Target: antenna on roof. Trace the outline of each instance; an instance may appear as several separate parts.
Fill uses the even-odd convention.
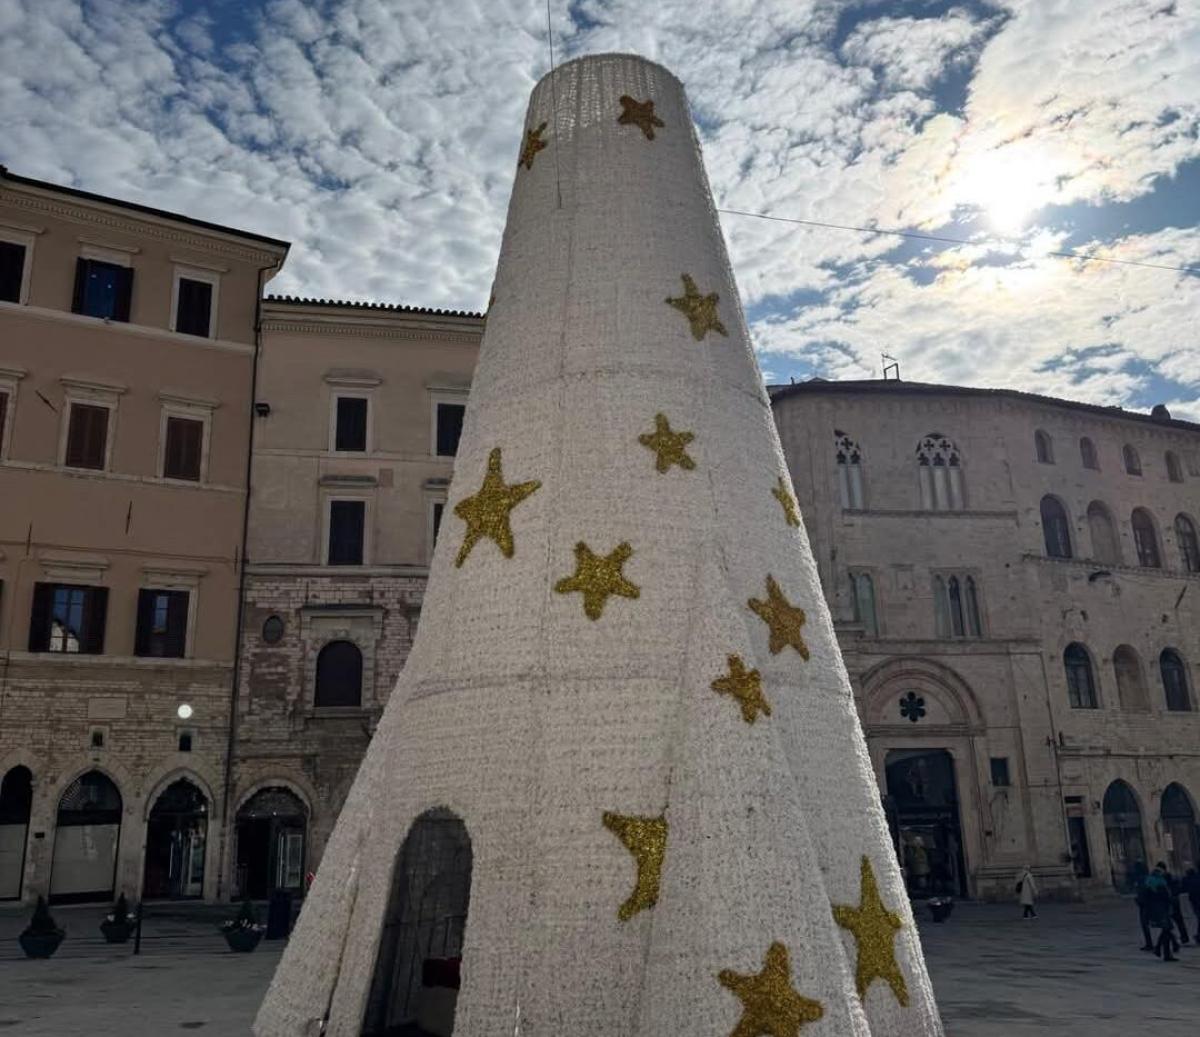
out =
[[[883,366],[883,380],[889,380],[894,377],[894,380],[900,380],[900,370],[898,360],[892,356],[886,353],[881,353],[881,358]]]

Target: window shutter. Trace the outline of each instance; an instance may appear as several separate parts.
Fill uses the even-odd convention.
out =
[[[212,285],[206,282],[180,277],[179,282],[175,329],[179,332],[205,337],[210,336]]]
[[[96,469],[103,469],[105,464],[105,453],[108,418],[108,408],[85,404],[72,404],[68,432],[68,441],[65,461],[68,466]]]
[[[5,422],[8,403],[8,393],[0,393],[0,455],[3,455],[4,442]]]
[[[200,477],[201,457],[203,438],[203,422],[195,419],[168,417],[166,429],[166,441],[164,453],[163,476],[198,481]]]
[[[83,313],[85,292],[88,274],[89,261],[83,258],[78,258],[77,263],[72,305],[72,313]]]
[[[107,587],[93,587],[88,589],[85,601],[85,613],[82,651],[89,654],[103,654],[104,645],[108,592]]]
[[[44,652],[49,648],[50,620],[54,588],[53,584],[39,582],[35,584],[32,603],[28,648],[29,652]]]
[[[149,645],[153,622],[155,591],[139,589],[138,596],[134,655],[139,656],[145,656],[149,654]]]
[[[19,302],[25,262],[26,250],[24,245],[0,240],[0,301]]]
[[[116,290],[112,319],[117,321],[126,322],[130,321],[133,278],[134,270],[130,267],[120,267],[116,274],[115,286]]]
[[[185,591],[177,591],[170,594],[168,605],[166,641],[164,656],[181,658],[185,655],[187,618],[189,602],[189,594]]]

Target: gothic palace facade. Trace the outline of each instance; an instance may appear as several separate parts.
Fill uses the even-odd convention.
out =
[[[288,243],[11,175],[0,167],[0,651],[0,899],[231,898],[305,889],[413,638],[483,326],[482,315],[273,297],[262,286],[285,262]],[[1198,862],[1195,797],[1200,793],[1200,726],[1195,683],[1200,657],[1200,425],[1019,393],[891,382],[813,382],[772,388],[776,421],[845,655],[899,854],[912,893],[1007,897],[1018,866],[1033,863],[1046,888],[1067,896],[1124,888],[1136,861]]]

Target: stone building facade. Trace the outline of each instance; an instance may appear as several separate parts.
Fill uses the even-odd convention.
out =
[[[1200,723],[1196,684],[1200,669],[1200,426],[1173,419],[1160,407],[1151,415],[1024,394],[888,381],[813,382],[772,389],[776,421],[859,703],[860,712],[911,892],[1010,897],[1017,868],[1030,861],[1045,889],[1066,897],[1128,886],[1136,864],[1167,860],[1175,870],[1200,859],[1195,796],[1200,795]]]
[[[131,896],[217,896],[222,887],[219,854],[245,507],[257,307],[263,283],[284,263],[288,245],[272,239],[12,175],[0,166],[0,899],[105,900],[120,890]]]
[[[228,859],[234,895],[263,896],[278,888],[300,890],[319,857],[412,642],[483,325],[481,315],[271,297],[264,305],[264,339],[258,385],[245,601],[232,777],[233,789]]]

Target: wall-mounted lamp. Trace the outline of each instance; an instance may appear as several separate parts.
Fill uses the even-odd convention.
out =
[[[256,415],[261,418],[265,418],[269,416],[271,412],[271,408],[268,402],[255,402],[254,409]]]

